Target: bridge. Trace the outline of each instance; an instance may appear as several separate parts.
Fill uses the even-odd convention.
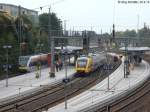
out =
[[[150,43],[150,38],[140,37],[116,37],[114,38],[111,36],[106,37],[99,34],[97,34],[93,31],[88,31],[84,30],[86,31],[71,31],[57,32],[59,31],[55,32],[51,32],[53,33],[51,34],[54,39],[67,39],[68,45],[71,46],[78,46],[82,47],[83,45],[83,39],[86,38],[88,39],[89,43],[89,45],[93,46],[98,45],[96,46],[100,45],[99,46],[103,44],[104,43],[108,43],[106,44],[111,45],[114,41],[115,43],[118,47],[124,47],[126,43],[127,46],[145,46],[149,47]]]

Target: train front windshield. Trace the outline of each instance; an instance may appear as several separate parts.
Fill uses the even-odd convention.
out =
[[[87,59],[79,59],[77,62],[77,66],[82,68],[86,67],[87,63]]]
[[[31,56],[20,56],[19,59],[19,65],[22,66],[27,66],[27,63],[30,57]]]

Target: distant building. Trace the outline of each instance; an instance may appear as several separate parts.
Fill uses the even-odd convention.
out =
[[[23,7],[10,4],[8,4],[0,3],[0,12],[4,12],[15,18],[18,17],[18,16],[20,12],[20,15],[24,14],[28,16],[27,17],[35,24],[38,23],[38,11],[33,10],[29,9]]]

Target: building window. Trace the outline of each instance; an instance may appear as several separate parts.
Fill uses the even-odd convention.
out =
[[[0,6],[0,9],[3,9],[3,6]]]

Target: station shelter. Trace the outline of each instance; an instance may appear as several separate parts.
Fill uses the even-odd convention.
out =
[[[145,54],[145,52],[150,51],[150,48],[148,47],[123,47],[119,49],[121,50],[125,57],[125,63],[127,63],[129,68],[129,70],[134,69],[134,66],[138,66],[142,61]]]
[[[64,46],[62,47],[55,47],[55,51],[56,49],[57,53],[58,51],[61,56],[62,61],[63,60],[67,59],[69,64],[72,64],[74,65],[76,61],[83,49],[83,47],[73,46]],[[72,63],[71,58],[75,59],[73,61],[73,63]]]

